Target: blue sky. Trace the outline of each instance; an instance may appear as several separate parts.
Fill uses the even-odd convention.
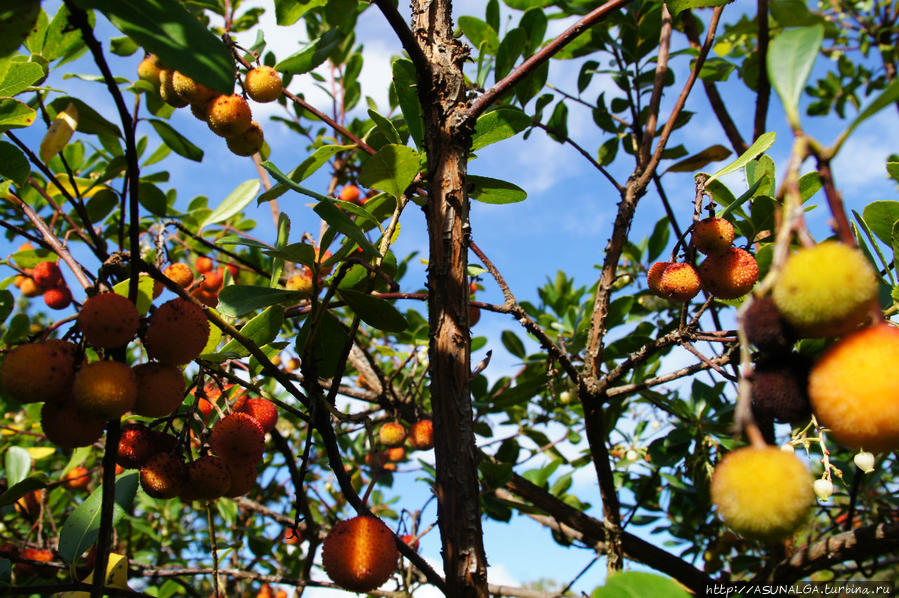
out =
[[[526,202],[500,206],[473,202],[471,217],[474,241],[493,259],[520,300],[537,301],[536,288],[559,269],[574,277],[578,285],[592,285],[607,241],[618,198],[613,188],[582,157],[535,130],[526,142],[517,137],[480,150],[469,172],[512,181],[529,192]],[[544,528],[524,517],[516,517],[510,525],[485,520],[486,546],[491,566],[491,582],[515,585],[547,576],[567,583],[592,559],[593,552],[558,547]],[[214,207],[239,183],[257,176],[252,160],[231,155],[223,142],[185,110],[178,110],[170,123],[207,152],[201,165],[173,156],[147,171],[168,170],[181,202],[206,194]],[[895,199],[895,186],[886,179],[885,160],[899,134],[895,111],[888,110],[858,128],[837,159],[834,170],[848,208],[859,209],[874,199]],[[372,96],[385,113],[390,57],[400,53],[400,46],[379,14],[373,7],[362,16],[356,39],[365,41],[365,63],[361,78],[364,94]],[[305,142],[266,117],[280,113],[278,106],[253,104],[255,118],[261,122],[272,151],[270,159],[286,173],[306,157]],[[684,143],[692,154],[714,143],[727,144],[701,90],[696,90],[686,106],[697,113],[689,125],[676,133],[671,145]],[[501,330],[512,329],[524,337],[509,318],[485,312],[474,333],[488,337],[495,354],[486,374],[492,379],[515,372],[517,360],[504,351],[498,341]],[[402,232],[394,250],[399,257],[415,251],[426,257],[427,239],[423,214],[412,205],[402,217]],[[113,122],[117,116],[100,83],[54,78],[49,83],[84,99]],[[298,241],[303,230],[318,235],[319,223],[303,196],[288,194],[279,199],[281,210],[292,216],[292,241]],[[589,113],[570,104],[569,131],[578,142],[592,152],[605,140],[605,134],[594,126]],[[666,176],[668,193],[684,227],[691,215],[694,191],[691,173]],[[302,25],[276,29],[269,18],[264,18],[269,45],[281,59],[299,49],[305,34]],[[732,114],[745,131],[754,107],[747,103],[744,85],[734,76],[720,87]],[[778,132],[778,140],[770,152],[782,175],[790,147],[790,135],[776,97],[772,97],[769,128]],[[664,212],[652,190],[641,202],[633,228],[635,238],[646,235]],[[411,474],[397,476],[403,506],[414,510],[427,500],[429,489]],[[552,61],[549,78],[559,87],[574,93],[579,63]],[[599,506],[599,496],[591,468],[575,477],[575,490],[583,499]],[[324,110],[330,108],[321,93],[316,92],[308,77],[296,77],[290,87]],[[807,127],[827,145],[839,129],[833,118],[807,119]],[[274,235],[269,208],[265,205],[249,210],[260,226],[254,235],[272,242]],[[597,563],[573,589],[589,591],[603,580],[604,563]],[[115,72],[131,76],[142,56],[122,58],[107,54]],[[435,564],[439,563],[439,543],[436,530],[423,539],[421,552]],[[416,290],[424,285],[424,267],[416,262],[402,290]],[[456,15],[471,14],[483,18],[482,0],[458,1]],[[592,100],[604,89],[613,90],[610,80],[597,76],[583,97]],[[736,20],[743,10],[753,10],[755,3],[739,0],[725,10],[725,20]],[[809,220],[816,237],[826,235],[826,213],[818,209]],[[303,185],[325,193],[329,169],[325,167]],[[479,300],[502,303],[498,289],[488,280]],[[685,78],[687,60],[683,56],[673,61],[678,88]],[[82,59],[68,69],[93,75],[97,70],[89,59]],[[40,124],[20,135],[36,144],[45,131]],[[622,180],[628,175],[631,164],[621,159],[612,172]],[[692,362],[692,357],[677,354],[666,360],[666,367]],[[738,194],[746,187],[739,174],[727,181]],[[99,31],[109,37],[120,35],[105,22]],[[142,123],[138,133],[156,139],[151,127]],[[551,21],[551,32],[560,30],[569,22]],[[59,2],[44,2],[45,10],[53,14]],[[662,114],[669,112],[673,98],[664,99]],[[310,597],[336,594],[323,590],[309,592]],[[483,350],[472,357],[475,362],[483,356]],[[437,515],[432,503],[430,521]],[[503,23],[509,13],[503,5]],[[724,163],[708,166],[710,172]],[[571,456],[580,447],[569,447]]]

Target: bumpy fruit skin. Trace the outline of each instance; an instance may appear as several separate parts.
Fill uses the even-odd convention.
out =
[[[718,255],[726,252],[731,246],[735,237],[735,231],[733,225],[727,220],[723,218],[710,217],[695,223],[692,235],[692,241],[695,248],[700,252],[706,255]]]
[[[133,469],[142,467],[150,457],[159,452],[156,442],[158,434],[142,424],[132,423],[122,426],[116,460],[117,464],[127,469]]]
[[[412,448],[418,450],[427,450],[432,448],[434,444],[433,433],[433,422],[429,419],[424,419],[412,424],[409,430],[408,440]]]
[[[159,307],[150,319],[144,340],[148,355],[162,363],[172,365],[183,365],[196,358],[206,344],[209,334],[209,321],[201,308],[181,298],[176,298],[165,303]]]
[[[814,247],[800,250],[788,258],[775,284],[772,296],[783,317],[803,336],[810,337],[840,336],[856,329],[866,318],[877,297],[878,285],[874,272],[865,256],[859,251],[834,241],[826,241]]]
[[[790,535],[802,524],[815,500],[811,477],[805,466],[794,454],[783,451],[777,447],[756,448],[744,447],[728,454],[715,468],[711,483],[711,496],[721,518],[730,529],[746,537],[770,541],[777,541]]]
[[[187,288],[194,282],[194,276],[192,271],[188,265],[182,262],[176,262],[171,264],[164,269],[163,274],[183,288]]]
[[[262,128],[256,121],[252,121],[249,127],[241,133],[233,136],[226,139],[226,144],[230,151],[236,155],[247,157],[252,156],[262,149],[264,142],[264,134]]]
[[[808,385],[809,363],[797,354],[792,354],[761,362],[756,364],[751,381],[751,397],[753,413],[763,420],[773,419],[778,422],[798,423],[809,420],[811,409],[807,391]]]
[[[701,288],[700,278],[696,271],[690,264],[674,262],[668,265],[663,271],[659,280],[658,295],[677,302],[686,302],[693,298]]]
[[[219,457],[211,455],[205,455],[188,464],[187,469],[188,476],[187,483],[190,489],[190,493],[198,499],[214,499],[225,495],[231,485],[231,473],[227,464]]]
[[[748,341],[763,351],[777,353],[781,353],[790,349],[796,340],[796,333],[781,315],[774,302],[770,296],[756,297],[745,311],[743,315],[743,324]]]
[[[45,403],[41,410],[41,425],[43,432],[52,443],[64,449],[71,449],[84,446],[89,446],[100,439],[105,429],[105,420],[101,417],[84,412],[70,402],[66,402],[60,405]]]
[[[176,108],[180,108],[188,105],[188,102],[178,95],[174,88],[174,71],[164,69],[159,71],[159,80],[160,84],[159,91],[160,95],[165,102]]]
[[[82,367],[75,376],[72,393],[76,406],[83,411],[108,419],[118,418],[132,409],[136,401],[138,391],[137,377],[132,369],[124,363],[113,361],[100,361]]]
[[[55,262],[47,261],[36,264],[33,269],[32,276],[37,285],[45,289],[49,289],[55,287],[62,282],[62,274],[60,269]]]
[[[164,499],[173,498],[180,493],[187,480],[187,466],[182,460],[169,453],[158,453],[149,458],[140,471],[140,483],[144,491],[151,497]]]
[[[241,134],[250,127],[252,120],[251,108],[244,98],[236,94],[222,95],[215,98],[209,103],[207,115],[207,123],[209,127],[215,134],[226,138]]]
[[[662,275],[665,270],[671,263],[669,262],[655,262],[649,269],[647,273],[647,282],[649,290],[656,295],[660,295],[660,290],[659,286],[661,281]]]
[[[227,462],[257,463],[261,460],[264,449],[264,432],[261,425],[256,420],[246,413],[232,413],[215,424],[210,437],[210,445],[215,453],[221,457]]]
[[[809,394],[812,406],[820,424],[830,430],[828,434],[841,443],[852,448],[875,452],[899,450],[899,379],[894,374],[899,357],[899,329],[885,322],[848,335],[832,347],[813,367],[809,377]]]
[[[69,354],[51,345],[40,343],[19,345],[7,353],[0,367],[0,382],[6,395],[21,403],[40,402],[61,402],[69,392],[73,381],[73,360]]]
[[[66,308],[71,304],[72,298],[71,292],[67,286],[61,286],[59,287],[51,288],[44,292],[43,299],[46,305],[50,308],[56,310],[61,310]]]
[[[228,464],[231,475],[231,483],[224,495],[228,497],[233,497],[245,495],[255,485],[257,477],[257,465],[253,463],[244,463],[232,462]]]
[[[379,431],[379,442],[386,447],[398,447],[402,445],[406,437],[406,429],[400,422],[387,422],[382,425]]]
[[[313,289],[313,283],[312,276],[305,272],[304,273],[291,276],[287,281],[285,286],[286,290],[297,291],[303,294],[303,296],[311,296]]]
[[[758,266],[754,257],[743,249],[733,247],[718,255],[709,255],[699,267],[699,272],[703,288],[720,299],[735,299],[743,296],[752,289],[758,278]]]
[[[137,70],[137,74],[140,79],[150,82],[155,86],[159,86],[159,75],[161,68],[157,57],[152,54],[148,54],[139,64]]]
[[[369,516],[361,516],[339,522],[330,531],[323,543],[322,562],[326,573],[331,580],[345,589],[356,592],[366,592],[376,589],[388,580],[396,568],[399,553],[392,533],[386,525],[379,520]]]
[[[219,93],[177,71],[174,71],[172,75],[172,86],[173,90],[178,97],[189,104],[203,104],[211,99]]]
[[[133,409],[134,413],[150,417],[162,417],[173,413],[182,403],[186,390],[186,386],[183,375],[180,369],[174,366],[151,362],[138,365],[133,368],[137,377],[138,389],[137,396]]]
[[[123,346],[135,337],[138,329],[140,316],[134,304],[126,297],[111,292],[97,295],[89,298],[85,301],[79,314],[77,321],[87,343],[95,347],[114,348]]]
[[[235,407],[236,412],[246,413],[258,422],[265,433],[269,433],[274,430],[278,419],[278,413],[275,404],[263,398],[251,398],[241,402],[239,408]]]
[[[281,77],[275,69],[269,66],[261,66],[251,70],[246,74],[245,81],[245,86],[247,93],[254,101],[262,103],[274,101],[281,95],[283,84]]]

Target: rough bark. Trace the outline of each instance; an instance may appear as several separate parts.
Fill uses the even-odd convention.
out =
[[[428,297],[429,308],[431,397],[435,437],[436,489],[447,595],[455,597],[486,597],[488,593],[486,578],[486,558],[483,546],[472,407],[470,397],[470,348],[467,261],[469,235],[467,198],[465,180],[471,133],[460,128],[467,105],[462,66],[468,51],[452,34],[451,2],[447,0],[414,0],[412,4],[412,31],[428,63],[427,69],[418,68],[419,95],[423,109],[428,159],[427,183],[429,194],[426,211],[429,236]]]

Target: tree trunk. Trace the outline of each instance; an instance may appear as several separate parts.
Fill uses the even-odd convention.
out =
[[[487,597],[486,563],[482,535],[477,465],[470,393],[470,347],[467,263],[468,241],[468,200],[465,187],[466,168],[471,141],[470,134],[457,126],[466,107],[466,89],[462,69],[468,51],[452,34],[452,6],[449,0],[414,0],[412,4],[413,20],[412,30],[429,66],[428,74],[419,73],[419,95],[423,110],[428,160],[427,179],[430,197],[426,209],[429,237],[429,264],[428,268],[431,396],[435,437],[436,489],[447,595],[454,597]]]

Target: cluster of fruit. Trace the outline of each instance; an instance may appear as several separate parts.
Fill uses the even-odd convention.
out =
[[[37,264],[32,268],[24,268],[21,273],[14,278],[14,285],[22,292],[23,296],[31,298],[42,294],[45,303],[50,309],[61,310],[66,308],[72,303],[72,294],[63,277],[57,261],[45,261]],[[27,243],[20,247],[19,251],[34,249],[31,245]]]
[[[251,156],[260,151],[264,143],[264,136],[260,125],[252,119],[252,111],[246,99],[240,94],[221,94],[175,70],[171,70],[161,63],[155,55],[150,54],[145,57],[138,67],[138,77],[154,85],[165,102],[176,108],[190,106],[191,112],[199,119],[205,121],[214,133],[225,138],[228,148],[238,156]],[[282,94],[282,78],[271,66],[259,66],[247,72],[244,78],[244,88],[248,96],[255,101],[263,103],[274,101]]]
[[[304,297],[311,296],[314,288],[312,271],[308,266],[300,265],[298,273],[289,276],[284,286],[288,290],[301,292]],[[314,252],[318,268],[318,287],[322,287],[323,277],[331,273],[334,265],[323,265],[327,260],[332,257],[332,253],[328,249],[320,256],[320,249],[315,247]]]
[[[261,586],[259,591],[256,596],[256,598],[287,598],[287,594],[284,590],[280,589],[276,591],[272,588],[270,584],[266,583]]]
[[[768,356],[756,364],[752,387],[753,412],[776,421],[794,422],[812,413],[836,441],[859,452],[854,461],[863,472],[872,472],[874,456],[869,451],[891,451],[899,449],[899,380],[886,374],[899,357],[899,329],[876,316],[879,282],[867,258],[858,250],[832,240],[794,252],[785,263],[776,280],[770,296],[755,298],[742,317],[747,339]],[[817,495],[824,500],[834,492],[829,472],[813,483],[804,464],[791,452],[772,447],[746,447],[728,454],[716,468],[712,478],[711,497],[725,523],[733,530],[751,539],[778,540],[790,535],[804,520]],[[810,366],[791,350],[796,339],[840,337]]]
[[[407,440],[411,450],[430,450],[433,446],[433,425],[431,419],[422,419],[412,424],[407,432],[405,426],[399,422],[388,422],[383,424],[379,430],[378,441],[386,450],[379,451],[366,455],[365,463],[374,469],[384,471],[395,471],[397,467],[396,463],[402,461],[405,457],[405,449],[403,445]]]
[[[684,262],[655,262],[648,271],[648,285],[651,292],[661,297],[680,302],[690,301],[702,288],[719,299],[735,299],[743,296],[752,289],[758,279],[758,266],[755,259],[749,252],[733,246],[735,231],[733,225],[724,218],[710,217],[695,223],[692,234],[692,244],[701,253],[707,256],[697,271],[691,264]]]
[[[218,304],[218,296],[224,284],[225,268],[227,267],[231,274],[232,278],[236,279],[240,270],[232,264],[216,268],[210,258],[203,256],[197,258],[194,264],[197,275],[203,277],[195,284],[196,277],[188,264],[181,262],[175,262],[166,267],[163,272],[167,277],[192,294],[196,299],[205,305],[215,308]],[[164,288],[157,280],[154,284],[154,298],[159,296]]]

